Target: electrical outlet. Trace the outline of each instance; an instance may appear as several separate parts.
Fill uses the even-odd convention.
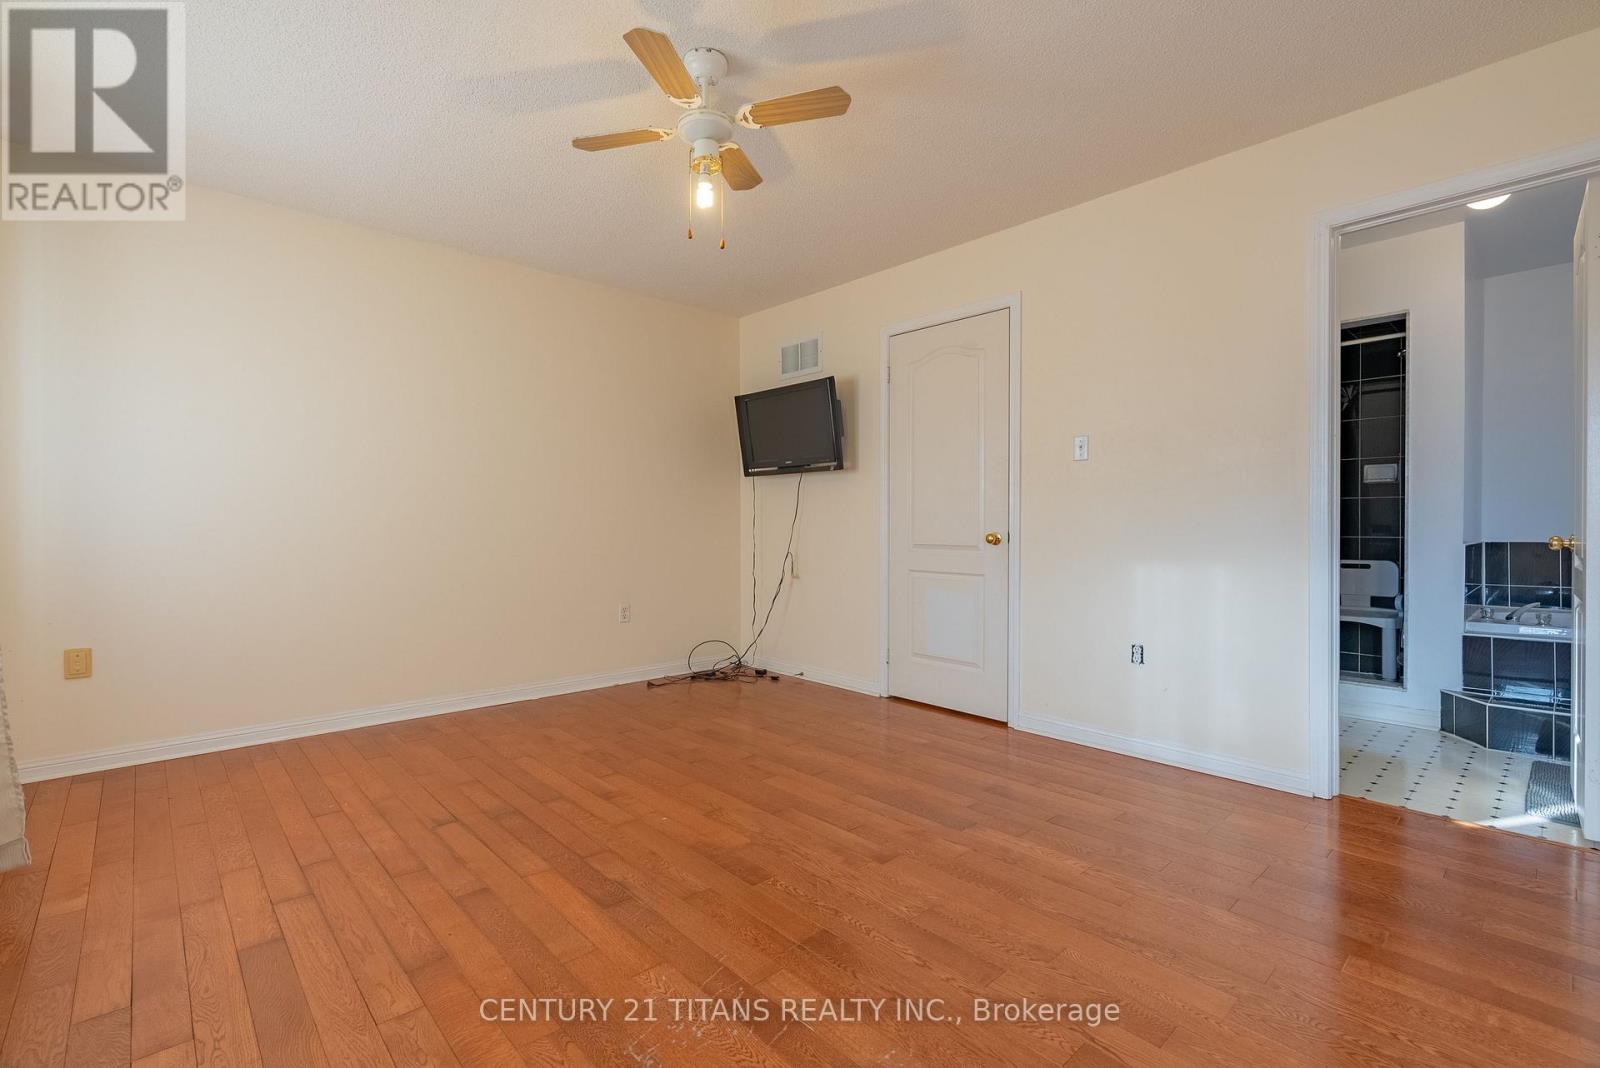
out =
[[[87,678],[92,677],[92,649],[86,648],[64,650],[64,678],[69,680]]]
[[[617,622],[625,624],[631,622],[631,606],[627,603],[623,603],[619,605],[617,616]]]
[[[1143,644],[1132,644],[1131,649],[1130,662],[1135,665],[1143,665],[1145,662],[1145,652]]]

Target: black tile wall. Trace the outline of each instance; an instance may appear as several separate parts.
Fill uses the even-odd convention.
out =
[[[1515,607],[1535,603],[1545,607],[1565,609],[1571,607],[1571,559],[1569,550],[1553,551],[1543,542],[1489,542],[1467,544],[1463,571],[1465,604],[1495,607]]]
[[[1533,754],[1539,753],[1541,740],[1547,754],[1553,730],[1551,713],[1495,704],[1490,704],[1487,711],[1487,747],[1495,750]]]
[[[1473,635],[1465,635],[1462,642],[1462,657],[1463,685],[1466,689],[1489,693],[1493,692],[1493,682],[1490,638]]]
[[[1368,498],[1361,501],[1361,536],[1399,539],[1402,535],[1403,500],[1395,496],[1394,498]]]
[[[1363,460],[1384,460],[1402,456],[1405,435],[1404,430],[1404,418],[1400,416],[1389,417],[1361,418],[1357,419],[1359,456]],[[1393,379],[1394,383],[1401,383],[1403,379]]]
[[[1456,698],[1454,711],[1455,725],[1454,733],[1467,740],[1479,745],[1487,745],[1487,703],[1464,697]]]
[[[1570,664],[1571,648],[1569,643],[1471,635],[1462,637],[1462,690],[1494,698],[1525,703],[1559,711],[1571,702]]]
[[[1525,701],[1551,703],[1554,697],[1555,657],[1554,653],[1557,643],[1494,638],[1492,644],[1493,692],[1497,695]]]
[[[1341,331],[1340,496],[1340,558],[1393,561],[1401,568],[1400,590],[1404,592],[1406,388],[1406,319],[1399,319],[1346,326]],[[1341,670],[1366,670],[1365,666],[1345,668],[1344,654],[1368,655],[1348,646],[1341,632]],[[1380,481],[1375,467],[1393,465],[1394,478]],[[1376,629],[1357,624],[1355,629],[1372,631],[1376,642]]]
[[[1508,543],[1510,583],[1515,586],[1561,586],[1561,553],[1550,549],[1547,544],[1532,542]]]
[[[1509,543],[1501,542],[1492,542],[1484,544],[1484,583],[1494,585],[1509,585]]]
[[[1563,590],[1556,586],[1527,586],[1514,584],[1508,587],[1507,605],[1517,607],[1534,604],[1544,607],[1564,608],[1570,606],[1570,592]]]
[[[1570,714],[1557,710],[1501,702],[1443,690],[1440,695],[1440,729],[1491,749],[1567,760],[1571,760],[1571,743]]]
[[[1549,755],[1557,759],[1569,761],[1572,759],[1571,726],[1571,716],[1558,713],[1552,715],[1552,737]]]
[[[1340,671],[1381,676],[1381,633],[1378,628],[1341,620],[1340,629]]]

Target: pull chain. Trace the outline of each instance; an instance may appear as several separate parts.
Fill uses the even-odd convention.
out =
[[[727,248],[725,237],[725,208],[726,198],[728,190],[726,188],[721,190],[718,198],[719,216],[719,251]]]
[[[691,166],[690,175],[688,209],[688,216],[687,239],[692,240],[694,236],[693,229],[693,216],[695,204],[695,191],[696,177],[693,169]]]

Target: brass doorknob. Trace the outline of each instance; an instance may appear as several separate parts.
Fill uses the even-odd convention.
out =
[[[1570,536],[1564,537],[1556,535],[1549,538],[1547,544],[1549,549],[1553,551],[1559,551],[1563,549],[1572,550],[1575,546],[1575,536]]]
[[[999,532],[992,531],[985,534],[985,541],[990,545],[1000,545],[1004,539]]]

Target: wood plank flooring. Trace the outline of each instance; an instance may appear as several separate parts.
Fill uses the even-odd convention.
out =
[[[618,688],[39,783],[26,789],[35,865],[0,878],[0,1063],[7,1065],[398,1065],[713,1064],[1600,1065],[1600,856],[1584,851],[1350,799],[1317,802],[1060,743],[959,716],[786,679],[778,683]],[[1116,1022],[977,1022],[973,999],[1117,1004]],[[615,999],[606,1017],[481,1016],[484,999],[585,998]],[[906,1020],[893,999],[941,999],[944,1022]],[[808,999],[890,998],[857,1021]],[[623,1019],[628,998],[654,1009],[654,1018]]]

